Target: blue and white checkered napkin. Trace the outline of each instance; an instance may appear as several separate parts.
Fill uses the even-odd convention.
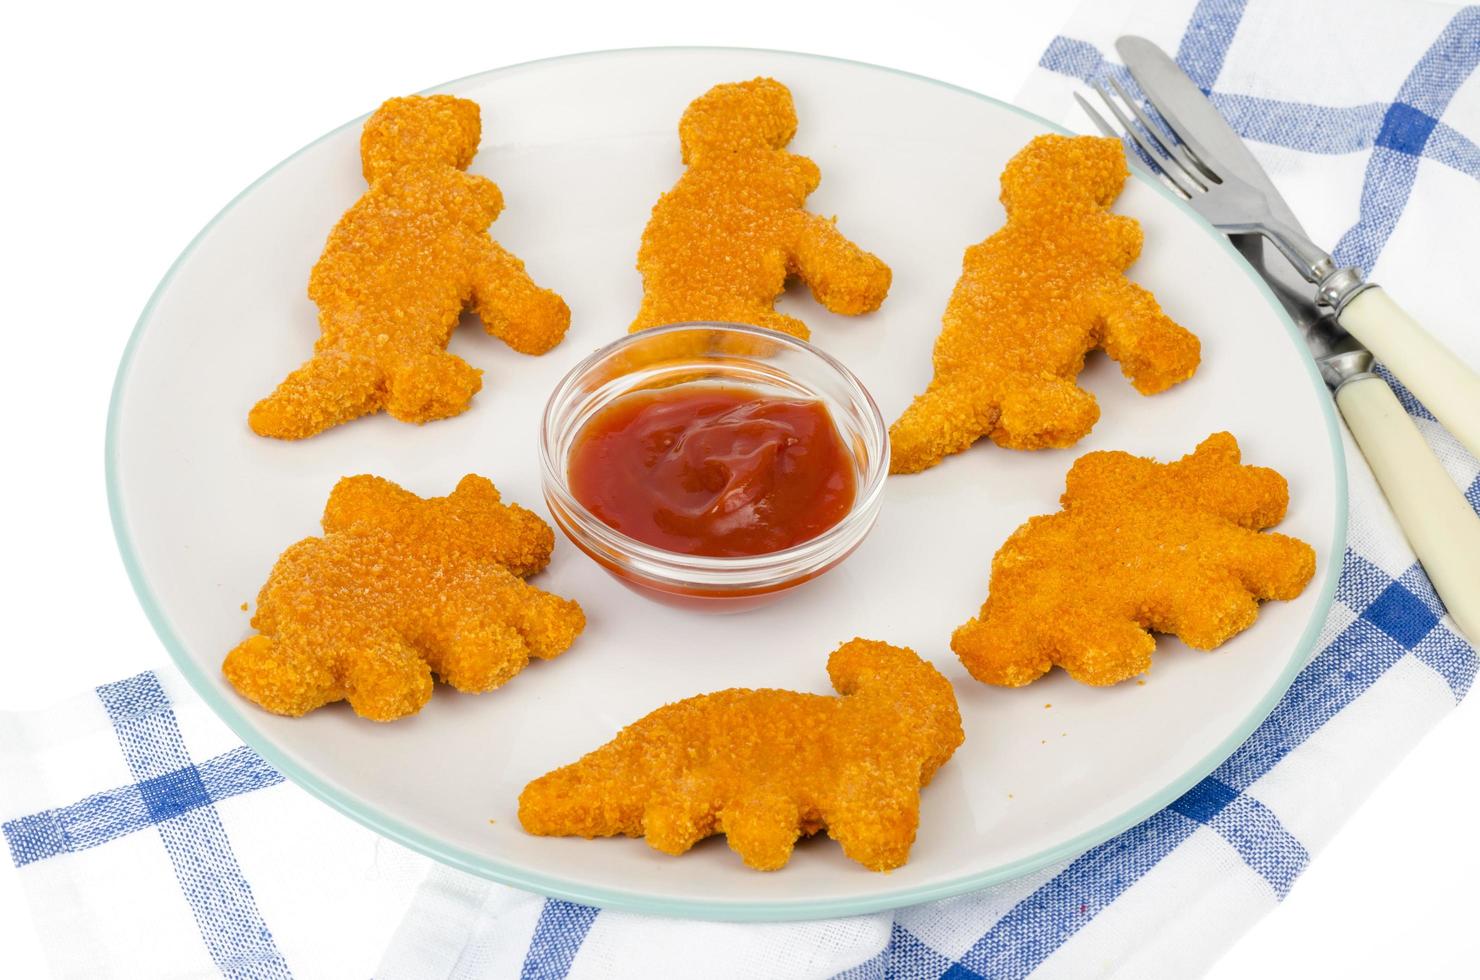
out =
[[[1319,652],[1266,722],[1215,773],[1161,813],[1071,861],[974,895],[891,913],[812,923],[739,926],[654,919],[539,898],[430,864],[318,805],[236,741],[164,670],[104,686],[80,702],[32,716],[0,716],[0,823],[58,973],[70,976],[232,976],[527,977],[1177,977],[1195,976],[1286,893],[1309,860],[1371,788],[1471,686],[1478,658],[1453,630],[1350,441],[1351,549]],[[1053,41],[1019,99],[1026,107],[1085,130],[1069,96],[1091,76],[1121,70],[1111,60],[1116,35],[1145,34],[1172,52],[1239,128],[1319,240],[1335,242],[1338,261],[1365,268],[1462,356],[1480,364],[1480,279],[1470,271],[1480,206],[1480,9],[1411,3],[1205,0],[1143,4],[1128,0],[1094,0]],[[1480,509],[1480,469],[1406,392],[1406,405],[1456,481]]]

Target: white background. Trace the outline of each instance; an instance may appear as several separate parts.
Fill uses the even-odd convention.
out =
[[[0,397],[4,578],[5,672],[0,677],[0,710],[39,708],[82,689],[156,665],[165,658],[125,579],[109,526],[102,477],[103,426],[114,369],[132,325],[158,279],[195,232],[234,194],[285,155],[384,99],[492,67],[579,50],[663,44],[719,44],[804,50],[885,64],[1009,99],[1077,0],[952,3],[629,3],[307,4],[32,4],[0,26],[0,272],[7,343]],[[1472,816],[1480,800],[1474,749],[1480,745],[1480,707],[1464,704],[1388,780],[1304,875],[1285,904],[1243,939],[1211,974],[1221,980],[1254,976],[1436,977],[1474,975],[1480,951],[1472,884],[1480,873]],[[0,868],[0,976],[45,976],[47,971],[16,875]]]

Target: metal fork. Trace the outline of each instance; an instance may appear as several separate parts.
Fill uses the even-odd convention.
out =
[[[1257,234],[1269,240],[1306,280],[1318,286],[1324,303],[1338,309],[1364,284],[1357,270],[1338,269],[1331,255],[1312,242],[1303,230],[1278,218],[1264,193],[1230,172],[1217,170],[1210,161],[1199,159],[1167,124],[1155,124],[1119,82],[1113,78],[1091,85],[1124,130],[1119,132],[1077,92],[1074,98],[1102,133],[1115,138],[1130,137],[1152,165],[1147,168],[1183,199],[1196,201],[1197,210],[1227,234]]]
[[[1480,456],[1480,375],[1426,330],[1376,284],[1366,281],[1358,268],[1338,268],[1330,255],[1312,242],[1267,175],[1244,147],[1241,139],[1171,59],[1144,39],[1121,38],[1117,46],[1160,119],[1154,121],[1118,80],[1097,83],[1094,89],[1160,178],[1209,221],[1230,236],[1261,236],[1288,260],[1290,268],[1316,287],[1316,303],[1330,310],[1340,330],[1307,329],[1305,334],[1324,376],[1334,389],[1369,372],[1368,351],[1386,365],[1455,437],[1476,456]],[[1123,136],[1083,98],[1076,96],[1081,107],[1101,130],[1114,138]],[[1152,85],[1137,72],[1138,63],[1143,71],[1159,68]]]
[[[1355,269],[1338,269],[1330,255],[1312,243],[1253,157],[1241,163],[1242,142],[1183,75],[1165,91],[1143,82],[1150,103],[1163,122],[1155,122],[1116,79],[1093,86],[1124,132],[1111,125],[1086,99],[1076,94],[1079,105],[1106,136],[1131,139],[1150,165],[1146,167],[1215,226],[1231,236],[1258,235],[1269,241],[1304,279],[1316,285],[1316,298],[1333,312],[1328,316],[1290,294],[1284,277],[1267,267],[1257,238],[1235,238],[1236,245],[1280,296],[1296,321],[1340,411],[1441,598],[1463,632],[1480,642],[1480,522],[1386,383],[1370,370],[1375,352],[1462,443],[1480,456],[1480,378]],[[1123,38],[1117,45],[1134,74],[1137,59],[1151,51],[1180,76],[1180,70],[1149,42]],[[1208,145],[1223,146],[1231,156],[1221,167]],[[1192,138],[1184,140],[1170,121],[1177,117]],[[1162,107],[1196,108],[1190,116]]]

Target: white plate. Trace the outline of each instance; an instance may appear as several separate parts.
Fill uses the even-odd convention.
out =
[[[565,657],[534,665],[502,689],[476,698],[440,687],[422,714],[384,727],[358,719],[342,703],[298,720],[270,716],[235,695],[218,673],[223,654],[250,631],[241,604],[253,598],[280,550],[316,529],[327,492],[340,475],[373,471],[422,494],[444,494],[469,470],[492,477],[508,498],[540,511],[536,423],[551,386],[579,358],[623,333],[641,298],[634,252],[652,204],[681,174],[675,126],[686,104],[714,83],[769,74],[791,86],[801,123],[792,148],[817,160],[824,179],[808,205],[893,266],[894,286],[880,313],[854,320],[827,314],[800,289],[780,306],[813,326],[813,341],[851,365],[892,420],[929,378],[930,350],[965,247],[999,227],[998,176],[1008,157],[1051,124],[968,91],[871,66],[768,51],[661,49],[583,55],[493,71],[438,88],[481,103],[485,137],[472,169],[496,179],[509,204],[491,232],[570,303],[573,327],[561,347],[541,358],[521,357],[466,323],[451,348],[486,371],[484,388],[465,415],[416,428],[380,414],[295,444],[255,437],[245,425],[246,410],[307,355],[318,331],[305,283],[332,224],[361,193],[357,119],[292,156],[230,203],[179,258],[142,315],[119,372],[109,427],[109,490],[120,546],[146,610],[185,675],[238,734],[296,782],[384,834],[466,870],[535,891],[613,907],[721,919],[796,919],[855,913],[939,898],[1023,873],[1102,841],[1166,804],[1207,773],[1266,715],[1310,650],[1331,598],[1343,549],[1345,489],[1330,402],[1282,312],[1220,236],[1153,184],[1133,178],[1116,207],[1142,221],[1147,245],[1132,274],[1203,341],[1203,365],[1193,380],[1151,399],[1135,394],[1113,363],[1096,354],[1083,378],[1104,408],[1098,427],[1074,450],[1015,454],[984,443],[922,475],[891,479],[879,526],[847,564],[769,608],[725,618],[661,607],[634,596],[563,540],[537,585],[581,601],[590,626]],[[968,740],[924,794],[920,835],[906,868],[879,875],[850,862],[824,837],[804,843],[782,872],[751,872],[716,838],[677,860],[630,839],[582,840],[525,836],[516,819],[516,796],[527,781],[606,741],[618,728],[667,701],[731,686],[768,686],[827,693],[826,655],[855,634],[914,647],[955,682]],[[1146,683],[1087,689],[1058,672],[1023,690],[992,689],[971,679],[948,649],[949,634],[982,603],[992,552],[1028,516],[1055,510],[1069,463],[1086,451],[1113,447],[1172,460],[1218,429],[1233,431],[1249,459],[1288,476],[1293,503],[1281,529],[1315,545],[1318,577],[1296,602],[1266,604],[1255,627],[1209,655],[1163,637]]]

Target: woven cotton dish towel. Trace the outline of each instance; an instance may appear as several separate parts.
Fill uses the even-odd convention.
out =
[[[587,978],[681,976],[779,978],[1184,978],[1197,975],[1286,893],[1314,853],[1411,746],[1464,696],[1477,670],[1476,653],[1454,632],[1354,446],[1347,440],[1351,526],[1342,580],[1316,655],[1265,723],[1213,774],[1165,810],[1073,860],[961,898],[876,915],[808,923],[741,925],[656,919],[541,898],[442,868],[372,834],[313,801],[235,740],[167,670],[108,684],[71,704],[38,714],[0,716],[0,824],[57,974],[65,976],[149,976],[460,978]],[[1123,33],[1145,34],[1175,55],[1246,138],[1317,239],[1335,243],[1338,262],[1364,267],[1464,358],[1480,364],[1480,334],[1467,321],[1480,302],[1468,231],[1480,226],[1480,10],[1426,4],[1209,0],[1155,5],[1093,0],[1055,38],[1018,99],[1025,107],[1085,132],[1070,95],[1088,79],[1114,72],[1113,39]],[[1407,393],[1399,395],[1470,502],[1480,508],[1480,469]]]

